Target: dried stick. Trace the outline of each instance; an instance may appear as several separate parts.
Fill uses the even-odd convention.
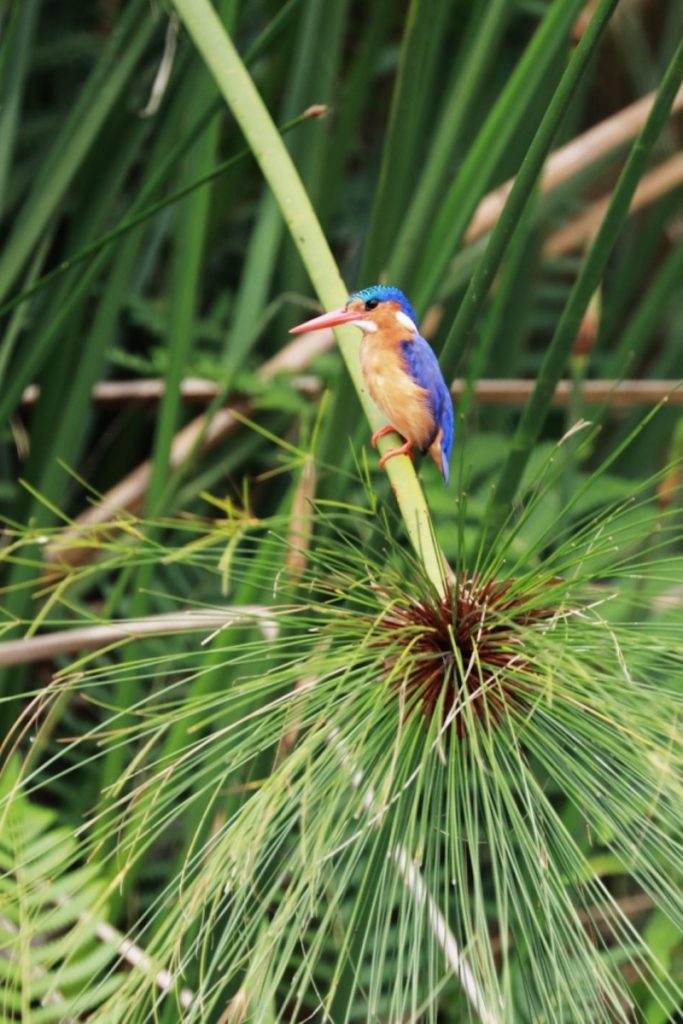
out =
[[[482,1024],[500,1024],[502,1015],[488,1007],[484,994],[480,989],[474,972],[464,952],[460,949],[457,941],[450,929],[443,913],[429,890],[418,866],[402,843],[397,843],[390,854],[405,885],[420,910],[426,909],[430,927],[438,944],[441,948],[450,969],[459,980],[468,1001]],[[335,727],[331,732],[329,742],[339,756],[341,763],[348,772],[351,786],[357,790],[363,780],[363,772],[354,761]],[[374,820],[382,817],[383,813],[374,789],[370,789],[363,800],[363,810]]]
[[[554,152],[549,158],[541,178],[540,191],[546,193],[553,190],[620,146],[634,138],[645,122],[654,102],[655,92],[651,93],[599,123]],[[469,244],[492,229],[499,217],[515,181],[511,179],[483,198],[476,210],[465,235],[465,241]],[[683,108],[683,87],[676,94],[672,109],[673,113]]]
[[[493,1012],[489,1009],[477,983],[476,978],[468,960],[458,946],[457,942],[441,910],[428,889],[423,876],[403,845],[398,844],[393,851],[392,857],[407,888],[420,909],[426,909],[430,926],[438,943],[441,947],[451,970],[457,976],[471,1006],[483,1024],[499,1024],[501,1019],[498,1013]]]
[[[548,237],[543,246],[543,252],[546,257],[557,257],[577,248],[593,237],[603,219],[611,198],[610,192],[606,196],[592,203],[577,217]],[[662,196],[683,184],[683,151],[663,162],[643,177],[634,194],[629,211],[633,213],[654,202]]]
[[[627,380],[597,379],[585,381],[581,387],[583,401],[588,404],[608,402],[615,408],[657,404],[668,397],[673,404],[683,404],[683,396],[677,389],[680,382],[673,379]],[[97,384],[93,390],[93,402],[106,404],[124,404],[128,402],[147,402],[158,401],[164,393],[165,383],[160,377],[135,381],[108,381]],[[533,387],[533,381],[513,378],[481,378],[474,384],[474,398],[480,404],[522,405],[527,399]],[[187,378],[181,383],[181,394],[188,403],[207,404],[215,398],[219,391],[219,385],[209,379]],[[292,387],[313,398],[320,393],[321,384],[318,378],[308,375],[291,378]],[[556,389],[553,400],[556,405],[566,405],[573,386],[570,381],[562,381]],[[456,399],[464,393],[467,383],[462,379],[454,379],[450,390]],[[33,385],[25,392],[24,401],[28,406],[37,399],[38,389]]]
[[[677,405],[683,404],[683,387],[681,381],[671,379],[653,380],[620,380],[602,379],[583,381],[580,386],[581,402],[586,405],[609,403],[613,408],[620,409],[641,405],[655,405],[665,401]],[[483,405],[523,406],[529,398],[535,386],[535,381],[514,379],[479,379],[474,390],[475,401]],[[562,380],[557,385],[553,398],[554,405],[567,406],[574,389],[574,383],[568,380]],[[465,380],[455,380],[450,388],[456,398],[465,391],[466,384]]]
[[[165,968],[158,967],[149,955],[139,946],[105,921],[96,921],[96,935],[104,944],[113,946],[121,957],[135,969],[141,970],[145,975],[153,977],[155,983],[162,992],[167,993],[171,990],[176,980],[172,972]],[[190,989],[183,987],[178,994],[178,998],[181,1008],[189,1009],[193,1003],[194,995]],[[89,918],[85,915],[81,915],[85,920]]]
[[[164,378],[142,378],[129,380],[108,380],[99,382],[92,388],[91,401],[100,406],[117,406],[132,403],[146,404],[159,401],[165,393],[166,384]],[[188,404],[206,405],[218,396],[221,386],[213,379],[195,377],[187,377],[182,380],[180,387],[181,398]],[[297,375],[290,378],[291,387],[304,394],[317,394],[320,389],[319,379],[311,375]],[[31,384],[24,390],[21,400],[21,407],[29,407],[35,404],[41,395],[39,385]]]
[[[226,627],[249,622],[258,622],[267,636],[271,636],[274,625],[274,610],[261,606],[250,606],[246,605],[219,609],[195,609],[173,613],[164,613],[147,617],[72,628],[9,641],[0,642],[0,667],[46,660],[65,654],[105,647],[116,643],[148,636],[190,631],[221,630]]]

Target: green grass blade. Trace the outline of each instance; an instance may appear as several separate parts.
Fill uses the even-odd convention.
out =
[[[339,0],[332,6],[323,0],[322,4],[309,3],[302,42],[310,49],[308,54],[303,46],[297,48],[299,74],[295,74],[293,82],[304,96],[329,107],[334,103],[337,83],[341,76],[341,68],[349,18],[349,0]],[[318,218],[323,228],[327,228],[327,214],[332,198],[340,191],[343,181],[333,179],[334,169],[328,161],[330,139],[335,131],[333,120],[326,118],[308,145],[303,145],[301,139],[294,138],[289,149]],[[278,278],[279,286],[286,293],[298,293],[307,286],[306,275],[295,246],[286,238]],[[321,67],[316,55],[325,51],[325,60]],[[279,322],[285,329],[288,321],[280,316]],[[336,171],[343,172],[343,166]]]
[[[478,343],[467,368],[465,392],[458,404],[458,413],[466,417],[474,401],[474,389],[476,382],[483,374],[497,340],[504,337],[506,348],[512,348],[508,318],[524,263],[529,260],[530,239],[533,229],[532,225],[534,206],[530,204],[521,219],[514,237],[511,242],[501,270],[498,287],[489,307]],[[500,362],[496,363],[496,376],[505,376],[499,371]],[[522,295],[528,295],[528,290],[522,289]]]
[[[244,148],[225,160],[220,162],[211,170],[164,198],[127,217],[114,228],[104,234],[72,256],[67,257],[56,267],[0,307],[0,316],[8,312],[58,278],[68,271],[98,254],[104,249],[136,227],[224,174],[251,153],[248,148]],[[311,119],[304,113],[292,118],[281,126],[280,130],[283,135]],[[175,165],[183,150],[196,140],[194,131],[187,136],[187,143],[174,152],[172,161],[167,162],[166,171]],[[158,185],[162,179],[157,170],[153,178],[154,186]],[[149,194],[149,184],[144,193]]]
[[[658,269],[655,277],[626,327],[622,332],[615,348],[609,355],[607,362],[606,377],[614,377],[620,375],[629,367],[637,366],[652,338],[666,304],[681,286],[683,279],[683,241],[679,240]]]
[[[192,329],[196,308],[202,264],[205,253],[211,192],[207,188],[194,192],[184,200],[177,212],[177,224],[174,242],[168,340],[168,366],[163,397],[158,414],[153,453],[153,470],[147,497],[147,511],[150,516],[158,513],[162,496],[167,487],[169,458],[172,441],[177,428],[181,405],[180,383],[187,364],[193,337]],[[214,164],[219,135],[216,121],[184,164],[187,177],[198,168],[204,173]],[[207,89],[195,91],[201,96]]]
[[[333,102],[333,124],[327,143],[325,158],[325,181],[330,180],[333,186],[319,191],[316,200],[322,223],[327,224],[332,214],[345,214],[345,185],[348,180],[348,159],[362,147],[363,121],[369,107],[372,111],[377,77],[381,74],[383,46],[394,8],[393,0],[375,0],[370,7],[360,38],[354,41],[356,46],[352,61],[345,75],[339,77],[335,85],[336,92]]]
[[[461,304],[460,309],[446,340],[441,355],[441,360],[447,375],[451,375],[469,341],[471,332],[488,294],[489,289],[519,220],[529,200],[568,106],[619,0],[602,0],[571,59],[554,94],[517,175],[511,192]]]
[[[285,274],[280,279],[289,277],[290,282],[283,285],[284,291],[294,291],[302,283],[291,284],[292,279],[298,279],[302,267],[297,259],[295,274],[287,264],[287,254],[282,252],[284,225],[279,208],[270,190],[266,187],[257,211],[255,224],[250,236],[224,349],[225,389],[229,389],[233,377],[256,340],[255,324],[259,323],[270,292],[276,267],[285,264]],[[336,73],[339,45],[334,41],[339,35],[329,23],[345,13],[344,4],[335,5],[334,15],[330,17],[325,4],[318,1],[306,5],[298,26],[295,44],[297,59],[288,78],[281,111],[286,120],[297,111],[309,106],[312,100],[326,104],[331,97],[331,76]],[[295,159],[297,155],[309,166],[311,153],[319,159],[320,150],[326,141],[324,125],[312,139],[289,142],[288,149]],[[325,48],[327,57],[322,73],[317,61],[321,48]],[[327,48],[326,36],[328,26],[332,31],[331,54]],[[307,177],[301,168],[302,177]]]
[[[144,3],[138,2],[128,6],[103,61],[107,66],[103,81],[99,64],[93,73],[90,87],[82,89],[82,100],[65,124],[31,190],[0,259],[0,302],[5,298],[50,220],[55,213],[68,187],[136,65],[155,28]],[[121,53],[119,45],[124,34],[127,44]],[[134,32],[129,31],[131,23],[136,25]]]
[[[4,210],[6,186],[14,148],[30,50],[38,12],[38,0],[27,0],[21,5],[15,5],[10,17],[10,23],[7,27],[4,42],[7,51],[3,55],[3,65],[0,77],[0,93],[3,97],[0,109],[0,218]]]
[[[415,269],[415,284],[410,289],[419,313],[423,311],[435,295],[474,212],[480,200],[490,185],[492,175],[506,151],[525,124],[527,110],[550,76],[554,81],[562,62],[562,54],[571,24],[582,6],[581,0],[556,0],[549,9],[476,138],[435,217],[433,226],[422,250],[419,264]],[[452,359],[449,371],[455,367]]]
[[[465,50],[463,67],[454,80],[433,136],[433,143],[427,154],[424,167],[413,198],[400,224],[397,237],[388,256],[387,279],[400,285],[408,282],[411,268],[420,256],[420,240],[426,233],[428,222],[436,208],[457,147],[461,140],[468,116],[485,80],[510,14],[510,0],[491,0],[482,13],[479,7],[473,6],[471,18],[477,22],[473,40],[466,36],[462,46]]]
[[[380,175],[364,252],[361,280],[363,285],[380,279],[386,266],[409,194],[415,168],[419,165],[422,130],[429,113],[431,77],[435,65],[434,54],[440,44],[447,5],[436,4],[431,0],[411,0],[406,17],[396,82],[394,88]],[[419,76],[415,72],[416,67],[421,69]]]

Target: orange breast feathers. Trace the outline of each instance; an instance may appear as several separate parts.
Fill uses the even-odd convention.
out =
[[[380,331],[364,335],[360,353],[362,371],[372,399],[386,416],[389,422],[403,437],[424,451],[434,438],[435,423],[427,390],[418,385],[407,372],[400,345],[405,336],[405,332]]]

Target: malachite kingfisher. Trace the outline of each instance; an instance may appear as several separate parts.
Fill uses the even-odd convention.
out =
[[[293,334],[342,325],[354,325],[363,332],[360,350],[361,367],[370,396],[390,422],[372,435],[371,442],[374,447],[381,436],[394,432],[401,436],[405,443],[386,452],[380,460],[380,467],[396,455],[411,455],[414,446],[424,454],[429,452],[447,484],[454,429],[454,416],[452,400],[435,354],[427,341],[420,335],[414,310],[402,291],[395,287],[375,285],[351,294],[344,307],[309,320],[291,329]]]

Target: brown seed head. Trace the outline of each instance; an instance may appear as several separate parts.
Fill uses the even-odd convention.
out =
[[[524,639],[528,632],[553,614],[553,609],[545,606],[525,588],[523,593],[516,588],[514,580],[487,580],[475,575],[458,582],[444,598],[435,603],[419,602],[393,605],[382,619],[381,642],[393,646],[385,661],[392,687],[403,689],[407,716],[418,710],[430,720],[439,708],[442,721],[455,721],[457,734],[462,737],[475,719],[485,726],[495,725],[507,711],[524,703],[532,676],[529,651],[525,651]]]

